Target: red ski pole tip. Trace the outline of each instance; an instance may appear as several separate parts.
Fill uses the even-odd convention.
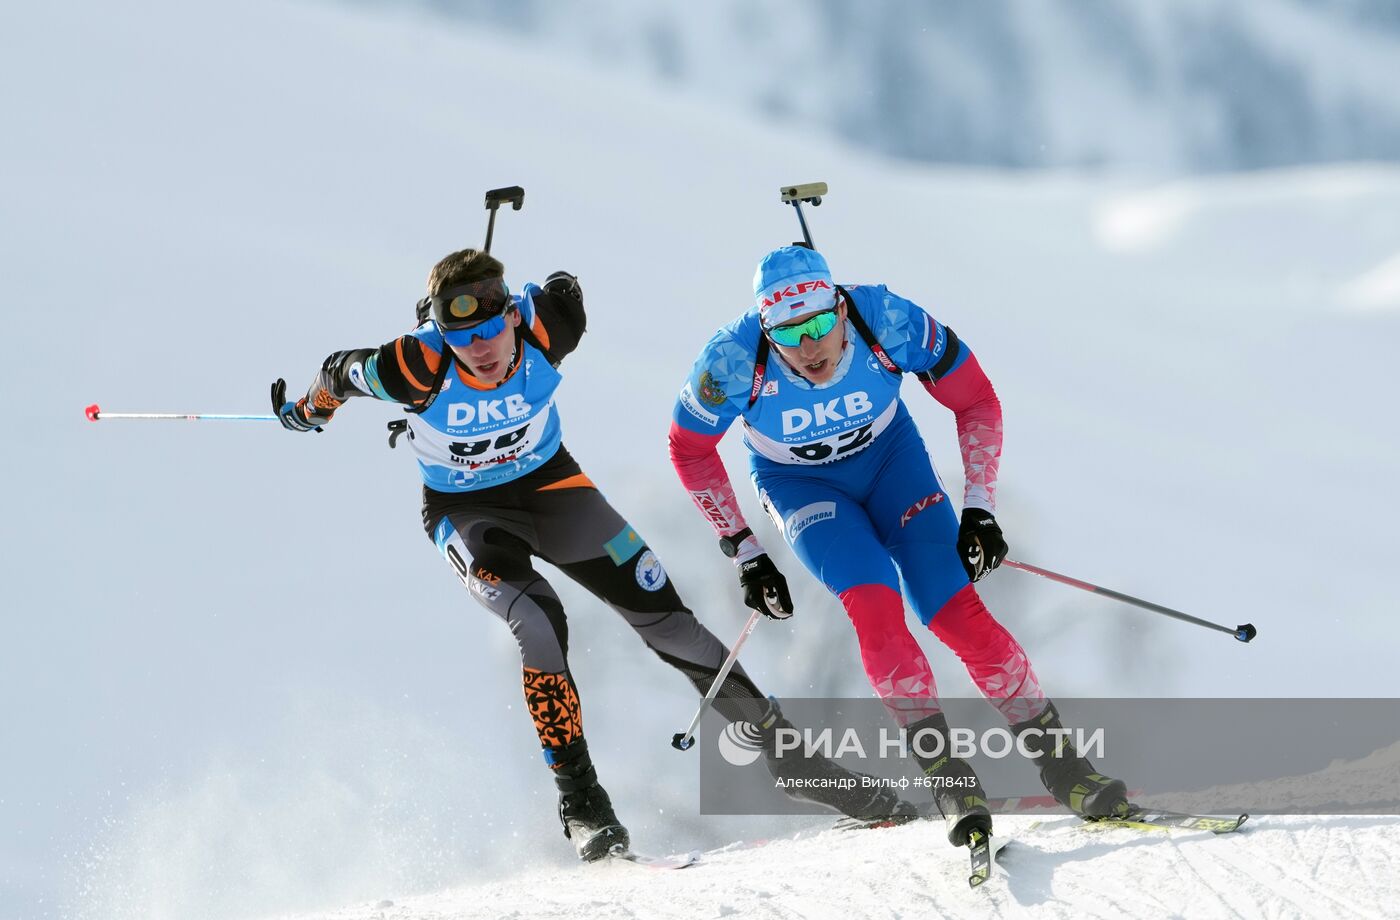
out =
[[[86,417],[91,421],[99,421],[100,409],[99,405],[95,403],[85,408]]]

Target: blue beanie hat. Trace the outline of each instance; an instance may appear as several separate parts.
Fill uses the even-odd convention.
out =
[[[814,250],[799,246],[786,246],[769,252],[760,262],[754,278],[754,293],[762,324],[767,328],[786,323],[796,316],[829,309],[836,305],[835,287],[826,261],[822,255]]]

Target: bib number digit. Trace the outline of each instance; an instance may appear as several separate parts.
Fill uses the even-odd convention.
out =
[[[495,440],[494,447],[497,450],[504,450],[512,447],[524,439],[528,431],[528,426],[523,426],[515,430],[502,435]]]
[[[849,442],[836,449],[838,455],[860,448],[871,441],[873,437],[870,433],[873,424],[866,424],[855,430],[841,433],[836,440]]]
[[[456,457],[463,458],[479,456],[491,446],[491,440],[482,440],[471,442],[454,442],[449,447],[450,452]]]
[[[833,449],[830,445],[820,442],[816,442],[811,444],[796,446],[789,448],[793,455],[802,460],[809,462],[819,462],[831,456]]]
[[[871,423],[824,440],[788,447],[792,455],[801,461],[815,463],[823,462],[834,455],[839,456],[862,448],[873,440]]]
[[[500,435],[493,440],[489,439],[469,442],[453,442],[447,447],[456,462],[480,464],[494,462],[502,453],[508,453],[528,437],[530,426],[527,424]]]

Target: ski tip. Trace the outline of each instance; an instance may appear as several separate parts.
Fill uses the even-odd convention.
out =
[[[1241,813],[1235,823],[1233,828],[1225,831],[1216,831],[1219,833],[1229,832],[1232,830],[1238,830],[1249,818],[1249,813]]]
[[[1247,643],[1256,637],[1257,630],[1253,624],[1246,623],[1236,627],[1235,638],[1239,641]]]
[[[832,829],[838,831],[867,830],[875,830],[896,827],[923,819],[925,817],[916,813],[890,815],[870,818],[846,817],[838,820],[833,824]]]
[[[85,408],[85,414],[88,420],[95,422],[100,419],[100,408],[98,404],[94,403]]]
[[[604,862],[622,862],[650,869],[665,870],[676,870],[688,868],[701,863],[702,855],[698,850],[670,856],[652,856],[634,852],[630,848],[619,845],[610,849]]]

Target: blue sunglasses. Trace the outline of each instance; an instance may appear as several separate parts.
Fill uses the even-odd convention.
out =
[[[836,309],[834,308],[814,315],[801,323],[776,326],[765,330],[768,337],[776,344],[787,347],[798,347],[804,335],[816,341],[826,336],[837,326],[838,320]]]
[[[486,340],[492,339],[503,332],[506,327],[506,316],[509,312],[509,308],[507,312],[465,328],[451,329],[442,329],[444,339],[449,345],[462,346],[469,346],[474,339],[480,338]]]

